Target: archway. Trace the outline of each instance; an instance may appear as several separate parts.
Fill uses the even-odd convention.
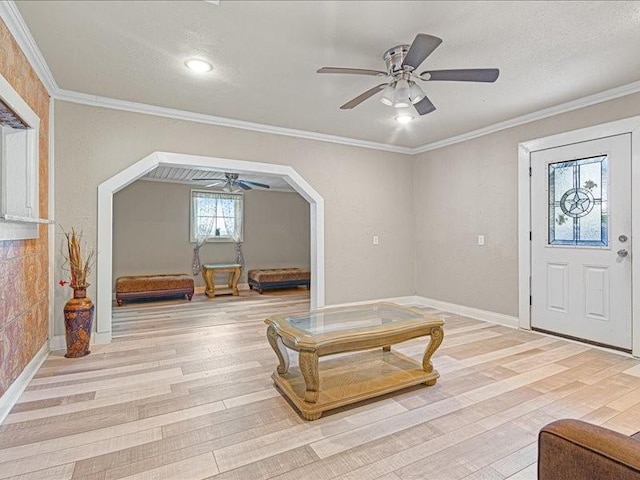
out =
[[[99,343],[106,343],[111,340],[112,304],[112,260],[113,250],[112,246],[113,224],[113,195],[158,166],[208,168],[239,173],[264,173],[282,176],[310,205],[311,309],[324,307],[324,200],[311,185],[290,166],[193,155],[159,152],[154,152],[99,185],[98,189],[97,272],[97,336]]]

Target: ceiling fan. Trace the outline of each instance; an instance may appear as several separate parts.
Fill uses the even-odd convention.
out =
[[[494,68],[483,69],[427,70],[417,75],[416,70],[433,51],[442,43],[442,39],[431,35],[419,33],[411,45],[399,45],[388,50],[383,54],[383,59],[386,63],[386,71],[354,68],[328,67],[321,67],[316,73],[353,74],[387,77],[386,81],[368,90],[341,106],[341,110],[350,110],[382,90],[381,103],[401,109],[412,105],[421,116],[433,112],[436,108],[426,95],[414,80],[429,81],[495,82],[499,75],[499,70]]]
[[[203,186],[207,187],[205,188],[222,185],[223,191],[232,192],[239,191],[240,189],[245,190],[250,190],[255,187],[266,189],[270,189],[270,186],[262,183],[244,180],[239,179],[239,175],[236,173],[225,173],[225,179],[199,178],[193,178],[194,181],[204,181],[211,182]]]

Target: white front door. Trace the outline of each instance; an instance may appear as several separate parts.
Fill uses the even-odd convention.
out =
[[[531,156],[531,274],[531,327],[587,340],[627,350],[632,348],[631,295],[631,134],[624,134],[533,152]]]

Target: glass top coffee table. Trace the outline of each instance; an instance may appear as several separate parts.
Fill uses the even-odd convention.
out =
[[[279,360],[279,364],[272,376],[275,384],[296,407],[307,420],[317,420],[325,411],[419,384],[434,385],[439,375],[432,365],[431,357],[443,341],[442,320],[419,310],[390,303],[377,303],[351,307],[329,308],[313,312],[290,316],[278,315],[266,319],[268,340]],[[422,336],[431,336],[421,363],[395,351],[391,351],[391,345]],[[289,368],[288,348],[298,352],[299,368]],[[356,351],[364,352],[340,356],[321,362],[321,373],[318,367],[320,356]]]

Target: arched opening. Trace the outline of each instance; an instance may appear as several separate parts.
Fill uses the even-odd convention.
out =
[[[311,309],[324,307],[324,201],[311,185],[290,166],[193,155],[159,152],[154,152],[99,185],[98,189],[97,276],[97,338],[100,343],[109,342],[111,338],[112,322],[112,270],[113,250],[112,246],[113,228],[113,195],[120,190],[159,166],[171,166],[187,168],[208,168],[239,173],[264,173],[280,176],[296,190],[310,205]]]

